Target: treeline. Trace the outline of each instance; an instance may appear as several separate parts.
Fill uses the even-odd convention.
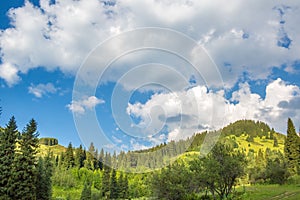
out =
[[[257,137],[263,140],[274,140],[274,145],[277,138],[281,141],[283,137],[263,123],[249,120],[241,120],[222,129],[220,140],[206,157],[200,157],[198,153],[207,134],[213,134],[217,132],[203,132],[181,141],[165,143],[146,150],[114,153],[106,152],[102,149],[98,151],[92,143],[87,150],[81,146],[74,148],[70,142],[65,152],[53,157],[50,152],[45,157],[37,157],[37,151],[39,142],[36,122],[32,119],[21,132],[17,131],[16,120],[12,117],[6,127],[0,129],[0,199],[32,199],[45,200],[53,198],[58,200],[67,199],[95,200],[100,199],[128,199],[146,197],[157,199],[229,199],[238,194],[234,191],[235,185],[268,183],[284,184],[294,180],[300,175],[300,140],[295,130],[292,120],[288,119],[287,137],[285,138],[284,151],[277,148],[244,149],[236,139],[239,135],[244,138],[247,136],[248,144],[253,143],[252,139]],[[179,159],[175,160],[176,155],[184,155]],[[150,169],[162,168],[155,171]],[[136,173],[141,171],[150,173]]]
[[[51,146],[58,145],[58,140],[55,138],[40,138],[39,141],[39,143],[44,145]]]
[[[44,158],[37,158],[38,141],[37,124],[33,118],[26,126],[21,133],[17,129],[15,118],[13,116],[5,127],[0,130],[0,199],[6,200],[27,199],[37,200],[51,199],[51,190],[52,162],[50,156],[50,154]]]

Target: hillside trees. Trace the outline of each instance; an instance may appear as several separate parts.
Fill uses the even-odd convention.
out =
[[[191,170],[197,173],[197,177],[198,185],[207,188],[215,199],[216,194],[220,199],[227,198],[232,191],[236,183],[237,178],[243,176],[245,173],[246,162],[245,155],[239,152],[234,152],[232,148],[223,144],[217,143],[209,154],[205,157],[201,158],[191,161]]]
[[[152,183],[152,188],[153,192],[157,199],[172,199],[176,200],[185,199],[186,197],[192,189],[190,186],[190,181],[193,174],[190,174],[187,167],[182,164],[176,163],[175,163],[163,169],[162,169],[160,173],[155,173],[153,174]]]

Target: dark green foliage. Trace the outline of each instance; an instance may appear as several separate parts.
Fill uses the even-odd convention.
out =
[[[254,142],[254,139],[252,135],[248,135],[248,137],[246,139],[247,142]]]
[[[69,143],[69,144],[65,153],[64,161],[64,165],[68,168],[70,168],[74,166],[75,164],[74,159],[74,155],[72,143]]]
[[[92,196],[91,187],[91,182],[90,184],[87,180],[84,185],[84,187],[81,194],[80,200],[91,200]]]
[[[41,200],[51,200],[52,194],[52,179],[51,179],[53,172],[53,165],[52,160],[53,160],[51,155],[49,151],[45,158],[40,157],[38,161],[37,168],[36,190],[36,199]]]
[[[239,152],[234,152],[232,148],[223,144],[217,143],[212,150],[206,157],[194,160],[190,163],[192,172],[193,171],[197,173],[196,185],[202,186],[203,188],[207,188],[211,193],[214,198],[217,194],[220,199],[227,198],[232,191],[238,177],[241,177],[245,172],[245,168],[246,164],[245,155]]]
[[[127,175],[123,176],[125,175],[121,172],[120,176],[118,180],[118,195],[120,199],[126,199],[128,196],[128,180]]]
[[[290,118],[288,119],[287,136],[284,148],[285,156],[287,160],[288,164],[288,168],[291,174],[294,175],[298,173],[298,166],[300,158],[300,151],[299,138],[296,133],[294,125],[291,119]]]
[[[274,159],[268,159],[267,161],[266,170],[265,175],[266,173],[266,178],[270,180],[268,181],[273,184],[284,184],[289,176],[289,174],[287,168],[287,164],[284,160],[282,155],[281,159],[280,157],[278,157]]]
[[[11,184],[12,180],[11,171],[14,162],[15,156],[16,140],[18,136],[18,134],[16,122],[14,117],[12,117],[9,122],[6,126],[4,130],[0,132],[0,200],[1,198],[5,199],[9,199],[8,194],[9,190],[11,190]]]
[[[39,141],[39,143],[44,145],[51,146],[58,145],[58,140],[55,138],[40,138]]]
[[[164,169],[162,169],[160,174],[154,173],[152,181],[152,185],[153,191],[157,199],[170,199],[177,200],[184,199],[186,195],[187,194],[195,188],[191,186],[191,180],[192,176],[184,165],[177,163],[173,163],[175,164],[171,165]]]
[[[110,181],[110,199],[117,199],[118,197],[119,192],[118,189],[118,185],[116,175],[116,171],[117,170],[113,169],[111,174]]]
[[[94,146],[93,141],[90,145],[88,152],[86,152],[86,160],[84,162],[84,167],[88,169],[94,170],[98,168],[98,161],[97,159],[98,155],[97,155],[98,153]]]
[[[9,192],[13,199],[29,199],[33,200],[36,199],[36,176],[37,172],[36,171],[37,157],[36,157],[38,145],[39,143],[37,130],[37,126],[36,121],[32,119],[23,131],[20,140],[18,141],[20,146],[18,153],[15,157],[15,163],[12,169],[12,173],[13,179],[11,183],[12,188]]]
[[[104,197],[108,197],[109,195],[110,187],[109,189],[110,183],[110,174],[111,170],[110,168],[106,166],[105,168],[104,166],[104,170],[102,180],[102,196]]]
[[[278,143],[277,137],[274,136],[273,139],[274,143],[273,141],[273,147],[278,147],[279,146]]]
[[[247,134],[253,137],[269,136],[268,135],[268,134],[271,130],[269,126],[263,122],[258,121],[256,122],[252,120],[239,120],[235,122],[222,129],[222,136],[227,136],[231,135],[240,136],[243,134]]]
[[[84,166],[84,162],[86,159],[86,155],[82,147],[82,145],[80,145],[79,148],[78,147],[75,151],[75,159],[74,157],[75,166],[78,168],[82,168]]]

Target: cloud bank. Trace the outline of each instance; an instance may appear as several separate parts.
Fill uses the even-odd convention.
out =
[[[267,84],[265,99],[258,94],[251,92],[249,84],[246,83],[240,84],[239,89],[232,94],[232,98],[228,101],[224,96],[222,91],[214,92],[209,90],[204,86],[197,86],[183,92],[177,92],[153,95],[145,104],[137,103],[128,105],[127,112],[142,120],[138,122],[144,126],[152,125],[155,129],[156,124],[160,125],[162,120],[167,127],[169,132],[167,136],[168,141],[182,139],[192,135],[196,132],[200,132],[206,130],[216,130],[230,123],[240,119],[247,119],[260,120],[272,124],[277,131],[286,132],[286,121],[288,117],[292,117],[298,121],[300,120],[300,110],[299,106],[300,90],[299,86],[291,85],[279,79]],[[158,105],[161,109],[155,109]]]
[[[109,37],[125,30],[129,30],[140,27],[161,27],[174,29],[190,36],[204,46],[219,67],[227,87],[231,87],[246,70],[253,79],[264,79],[268,77],[273,67],[280,67],[285,63],[292,71],[294,62],[299,60],[300,42],[299,28],[297,19],[300,19],[299,2],[290,0],[285,1],[283,6],[281,1],[268,0],[261,2],[260,0],[246,1],[233,0],[222,2],[215,0],[194,1],[190,0],[146,0],[142,1],[138,0],[107,1],[91,0],[87,1],[59,0],[54,1],[46,0],[40,0],[40,7],[33,6],[30,2],[26,1],[23,7],[11,9],[8,14],[11,20],[11,27],[0,32],[1,59],[0,76],[10,86],[16,84],[20,79],[19,75],[40,66],[50,70],[57,68],[66,73],[75,74],[83,60],[94,47]]]

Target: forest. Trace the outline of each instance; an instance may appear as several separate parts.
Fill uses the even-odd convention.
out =
[[[39,138],[37,122],[33,119],[19,132],[16,120],[13,116],[5,126],[0,128],[0,200],[28,199],[45,200],[64,200],[129,199],[222,199],[300,199],[300,139],[290,118],[287,122],[287,135],[279,134],[263,122],[250,120],[240,120],[219,130],[221,135],[218,141],[207,155],[201,156],[200,149],[205,137],[209,134],[213,135],[216,131],[197,133],[186,139],[162,144],[146,150],[122,152],[106,152],[102,149],[97,150],[92,142],[86,150],[82,145],[75,147],[70,143],[66,148],[58,144],[58,140],[54,138]]]

